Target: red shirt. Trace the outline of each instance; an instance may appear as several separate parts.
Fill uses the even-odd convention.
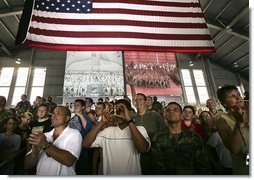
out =
[[[184,121],[181,122],[182,130],[189,130],[194,132],[202,137],[205,142],[207,140],[207,136],[206,135],[203,127],[201,127],[203,126],[197,123],[192,121],[190,126],[189,127],[185,125]]]

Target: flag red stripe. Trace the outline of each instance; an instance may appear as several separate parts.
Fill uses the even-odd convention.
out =
[[[177,2],[165,2],[155,1],[139,0],[93,0],[93,3],[117,3],[132,4],[147,5],[164,6],[181,7],[200,7],[199,3],[195,3],[193,2],[189,3]]]
[[[101,38],[111,38],[115,37],[124,38],[130,38],[149,39],[168,40],[211,40],[210,35],[182,34],[162,34],[144,33],[124,32],[88,32],[90,31],[84,32],[62,31],[46,30],[44,29],[34,28],[30,27],[29,32],[33,34],[49,36],[62,37],[84,38],[94,38],[92,37]]]
[[[107,21],[105,20],[91,20],[71,19],[64,19],[50,18],[46,18],[37,16],[33,16],[31,21],[35,21],[43,23],[56,24],[76,25],[122,25],[132,26],[149,27],[154,27],[177,28],[207,28],[207,25],[204,23],[173,23],[153,22],[138,21],[124,20],[112,20],[108,19]]]
[[[139,46],[131,45],[119,45],[121,46],[115,45],[81,45],[83,46],[77,45],[69,45],[61,44],[60,46],[58,45],[47,43],[36,42],[28,40],[26,40],[25,43],[27,45],[38,48],[44,48],[54,50],[70,50],[70,49],[74,51],[139,51],[160,52],[175,52],[182,53],[180,52],[187,53],[196,53],[200,52],[205,53],[211,53],[215,52],[215,51],[214,47],[165,47],[147,46],[143,46],[137,45]]]
[[[104,51],[111,51],[115,50],[120,51],[155,51],[176,52],[195,53],[199,52],[210,53],[215,51],[210,37],[208,34],[208,28],[204,20],[201,8],[198,0],[168,0],[93,0],[93,6],[92,13],[87,14],[76,12],[70,13],[69,9],[57,11],[61,4],[58,3],[55,7],[48,6],[34,11],[31,20],[35,22],[30,24],[26,36],[22,36],[22,42],[34,47],[61,50]],[[27,7],[31,8],[31,3],[27,3]],[[40,3],[35,6],[41,8]],[[191,29],[187,33],[184,29]],[[45,12],[43,8],[50,9]],[[47,0],[40,0],[41,3]],[[35,0],[25,2],[35,2]]]
[[[109,9],[103,8],[105,9],[100,9],[96,8],[98,9],[93,9],[92,13],[112,14],[126,14],[143,15],[155,16],[170,17],[203,17],[203,14],[201,13],[193,13],[187,12],[189,13],[181,12],[172,12],[154,11],[145,11],[135,10],[127,9],[129,10],[123,9]]]

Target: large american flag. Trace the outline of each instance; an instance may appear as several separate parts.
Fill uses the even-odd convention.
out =
[[[79,50],[90,51],[125,51],[129,50],[140,51],[158,51],[177,52],[194,53],[201,52],[208,53],[215,51],[213,43],[208,29],[198,0],[26,0],[16,40],[18,44],[23,43],[33,47],[44,48],[59,50],[71,50],[75,51]]]

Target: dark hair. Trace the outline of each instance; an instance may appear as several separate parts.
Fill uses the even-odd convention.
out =
[[[199,119],[202,121],[204,121],[202,117],[202,114],[205,113],[209,113],[212,118],[212,114],[208,111],[202,111],[199,116]]]
[[[77,99],[76,98],[75,103],[80,103],[82,107],[85,107],[86,106],[86,102],[82,99]]]
[[[183,111],[181,105],[179,103],[175,102],[169,102],[166,107],[173,104],[178,106],[179,107],[181,112]]]
[[[137,93],[136,96],[140,95],[143,96],[145,101],[147,100],[147,98],[145,94],[141,93]]]
[[[226,98],[227,94],[232,91],[234,90],[238,90],[238,88],[236,86],[232,85],[226,85],[217,90],[217,97],[222,105],[223,105],[223,107],[227,109],[228,108],[224,105]]]
[[[190,108],[192,111],[194,116],[196,112],[196,111],[194,107],[190,105],[186,105],[185,107],[184,105],[183,112],[186,108]]]
[[[18,124],[19,120],[14,116],[10,116],[6,118],[3,120],[4,125],[5,124],[6,125],[9,120],[12,119]]]
[[[106,107],[105,103],[103,102],[99,102],[98,101],[97,106],[100,105],[102,105],[104,110]]]
[[[44,103],[43,103],[39,105],[38,108],[41,107],[45,107],[47,111],[49,111],[49,107],[48,104]]]
[[[0,96],[0,106],[6,106],[6,98],[4,96]]]
[[[89,103],[94,104],[93,99],[89,97],[87,97],[86,96],[85,101],[88,100],[89,100]]]
[[[103,98],[99,97],[101,98],[98,98],[98,101],[103,101]]]
[[[64,109],[64,111],[65,115],[71,117],[71,111],[65,106],[56,106]]]
[[[147,96],[147,100],[149,97],[152,101],[153,99],[153,97],[151,96]]]
[[[122,99],[118,99],[120,100],[117,100],[115,104],[120,104],[120,103],[125,105],[128,110],[131,111],[132,109],[130,102],[126,101],[128,100]]]

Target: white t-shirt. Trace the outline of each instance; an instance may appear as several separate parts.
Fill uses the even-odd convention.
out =
[[[214,132],[208,140],[207,143],[208,144],[215,148],[220,160],[222,164],[225,168],[232,168],[232,160],[230,152],[225,146],[218,132]]]
[[[135,147],[129,127],[129,126],[122,130],[119,127],[115,126],[113,127],[109,127],[99,132],[95,140],[90,147],[103,147],[103,174],[106,175],[141,175],[140,154]],[[147,132],[143,126],[136,126],[140,132],[148,142],[150,147],[151,143],[149,138]]]
[[[53,142],[53,137],[53,133],[55,129],[49,132],[45,133],[48,142],[52,142],[54,146],[58,147],[60,149],[65,150],[69,152],[78,159],[79,156],[81,151],[82,145],[82,139],[81,135],[78,130],[70,128],[71,127],[66,127],[64,130],[57,139]],[[75,170],[75,163],[70,167],[64,165],[58,162],[54,159],[52,157],[48,157],[45,151],[41,151],[39,155],[39,161],[37,165],[37,175],[76,175]]]

